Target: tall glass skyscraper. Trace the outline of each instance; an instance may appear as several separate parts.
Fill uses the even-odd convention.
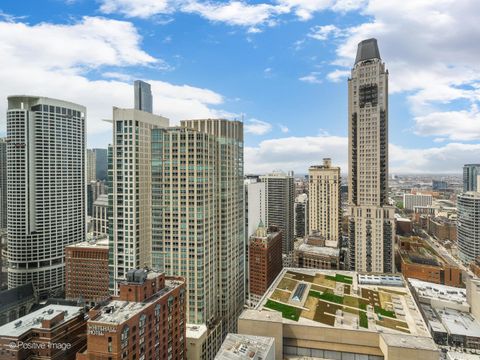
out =
[[[464,192],[471,191],[478,191],[478,176],[480,176],[480,164],[465,164],[463,168],[463,190]]]
[[[8,188],[7,201],[8,285],[11,289],[31,281],[41,297],[60,294],[64,288],[64,250],[66,246],[84,240],[86,228],[85,199],[85,126],[86,110],[83,106],[64,101],[42,97],[24,96],[10,96],[8,100],[7,121],[7,174]]]
[[[458,216],[457,223],[457,238],[459,254],[460,259],[466,264],[468,264],[476,259],[477,256],[480,256],[480,192],[467,192],[457,196],[457,212]]]
[[[388,205],[388,71],[381,59],[376,39],[369,39],[359,42],[355,63],[348,81],[348,88],[349,100],[348,104],[349,124],[349,184],[348,188],[349,196],[349,257],[351,269],[362,272],[391,273],[395,271],[394,262],[394,208]]]
[[[136,80],[134,83],[134,109],[152,113],[152,99],[151,86],[150,84],[140,80]]]
[[[205,324],[208,331],[202,353],[203,359],[213,359],[227,332],[236,332],[236,323],[244,303],[244,253],[245,249],[243,201],[243,126],[242,122],[217,119],[181,121],[181,127],[152,129],[152,232],[152,252],[153,266],[167,273],[187,277],[188,311],[188,323],[193,324]]]

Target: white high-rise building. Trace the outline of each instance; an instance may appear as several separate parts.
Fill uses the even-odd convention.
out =
[[[348,81],[349,107],[349,184],[348,188],[349,212],[349,257],[351,269],[362,272],[389,273],[395,271],[394,264],[394,208],[388,205],[388,73],[381,59],[376,39],[368,39],[359,43],[355,63]]]
[[[309,167],[309,233],[316,232],[328,241],[334,241],[338,242],[341,236],[341,218],[342,216],[340,190],[341,180],[340,167],[332,166],[330,158],[326,158],[322,165]]]
[[[4,138],[0,138],[0,231],[5,231],[7,226],[7,149],[6,142]]]
[[[265,183],[266,189],[266,226],[277,226],[282,233],[282,250],[284,254],[289,255],[293,254],[294,244],[294,228],[295,224],[294,217],[295,188],[293,172],[286,174],[282,172],[275,172],[260,177],[261,181]]]
[[[118,281],[124,279],[128,270],[152,265],[152,214],[151,129],[168,127],[169,122],[167,118],[136,109],[124,109],[113,107],[113,135],[109,168],[109,203],[112,204],[111,217],[108,221],[110,236],[110,288],[116,294],[118,289]]]
[[[477,258],[480,254],[480,192],[466,192],[457,196],[457,213],[458,217],[457,222],[457,238],[459,254],[460,259],[466,264],[469,264]]]
[[[260,222],[266,223],[266,190],[264,182],[256,181],[256,179],[246,179],[244,183],[245,185],[245,207],[246,235],[247,241],[250,236],[254,234]]]
[[[7,197],[8,285],[11,289],[31,281],[41,297],[60,294],[65,285],[64,258],[64,250],[67,245],[84,241],[86,233],[85,182],[85,126],[86,110],[83,106],[60,100],[31,96],[10,96],[8,100],[7,121],[7,164],[8,192]]]

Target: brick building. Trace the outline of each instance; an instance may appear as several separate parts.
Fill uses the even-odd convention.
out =
[[[84,350],[86,343],[86,319],[82,308],[74,306],[54,305],[49,305],[0,327],[0,359],[18,360],[31,359],[54,360],[74,360],[76,352]]]
[[[266,228],[261,221],[259,226],[254,234],[250,237],[249,244],[249,301],[250,305],[254,305],[263,295],[282,269],[282,234],[277,227],[271,226]]]
[[[457,241],[457,233],[456,222],[451,220],[444,217],[438,217],[434,218],[429,218],[428,222],[428,226],[427,230],[430,235],[441,241],[449,240],[453,241]]]
[[[87,328],[87,348],[84,352],[77,354],[77,360],[90,360],[103,359],[114,360],[127,359],[131,360],[158,359],[186,359],[186,298],[185,282],[183,278],[175,277],[165,277],[165,274],[144,270],[129,270],[126,281],[119,284],[119,296],[113,298],[107,303],[90,310]]]
[[[463,286],[462,270],[458,267],[450,264],[439,254],[417,237],[401,237],[399,243],[399,248],[397,252],[397,264],[400,264],[400,269],[405,278],[413,278],[434,283],[459,287]]]
[[[66,298],[72,300],[81,300],[91,304],[106,300],[110,296],[109,291],[109,271],[108,264],[109,256],[108,239],[104,238],[88,241],[68,246],[65,250],[66,284]]]

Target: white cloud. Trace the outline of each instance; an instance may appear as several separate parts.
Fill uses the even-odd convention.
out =
[[[170,13],[172,10],[173,1],[165,0],[102,0],[100,11],[107,14],[115,13],[119,13],[127,17],[132,17],[147,18],[157,14],[163,14]]]
[[[245,159],[246,173],[266,173],[278,168],[286,170],[293,170],[297,173],[306,173],[311,165],[320,164],[324,157],[332,158],[333,163],[340,166],[344,175],[348,172],[348,146],[347,137],[325,135],[313,137],[288,137],[261,141],[257,147],[245,147]],[[462,165],[469,162],[477,162],[480,157],[480,144],[447,143],[443,146],[423,149],[409,149],[391,143],[389,149],[390,173],[460,173]]]
[[[107,14],[118,13],[128,17],[148,18],[157,15],[170,14],[176,12],[195,13],[211,21],[226,23],[230,25],[245,26],[254,31],[259,31],[258,26],[264,25],[271,26],[277,24],[282,15],[293,13],[301,20],[310,20],[315,13],[328,9],[338,12],[344,12],[358,9],[363,6],[366,0],[277,0],[270,2],[258,2],[252,4],[244,0],[215,1],[199,0],[101,0],[100,11]]]
[[[279,127],[281,132],[284,133],[288,133],[290,131],[288,127],[284,125],[280,124],[278,124]]]
[[[110,125],[101,120],[111,118],[112,106],[133,107],[133,88],[128,70],[130,65],[143,66],[156,66],[162,62],[142,50],[140,46],[141,39],[133,25],[129,22],[98,18],[87,17],[69,25],[46,23],[35,25],[11,21],[0,22],[0,98],[5,99],[8,95],[19,94],[40,95],[63,99],[87,106],[87,130],[89,134],[110,133]],[[213,117],[229,115],[228,113],[211,108],[224,103],[221,95],[210,90],[186,85],[174,85],[166,82],[144,79],[151,83],[154,100],[154,111],[172,119],[174,123],[181,119],[196,117]],[[107,80],[90,80],[85,76],[92,69],[99,71]],[[6,100],[0,103],[0,113],[5,113]],[[113,65],[116,71],[101,71]],[[5,121],[3,116],[0,127],[5,129]]]
[[[268,133],[272,130],[272,126],[270,123],[263,121],[255,119],[251,119],[244,123],[244,131],[251,134],[256,135],[264,135]]]
[[[7,65],[18,66],[20,62],[25,61],[26,65],[45,69],[68,70],[85,67],[90,68],[95,68],[101,65],[125,66],[134,65],[151,65],[161,62],[140,49],[141,38],[132,23],[98,17],[84,17],[82,20],[70,25],[62,25],[47,23],[42,23],[31,26],[22,22],[0,22],[0,47],[2,54],[2,62]]]
[[[433,112],[423,116],[419,116],[415,118],[416,123],[415,132],[417,135],[426,136],[445,137],[452,140],[465,141],[480,140],[480,114],[477,106],[473,106],[468,110]]]
[[[305,82],[313,84],[318,84],[322,83],[322,80],[318,77],[319,73],[317,72],[313,72],[305,76],[299,78],[299,80]]]
[[[331,25],[318,25],[311,28],[308,37],[318,40],[322,40],[320,41],[326,40],[331,36],[336,37],[340,36],[342,33],[341,29],[334,25],[330,24]]]
[[[282,11],[282,9],[273,5],[260,3],[251,5],[242,1],[230,1],[226,3],[222,2],[215,3],[211,2],[189,1],[181,7],[182,12],[196,13],[211,21],[227,23],[231,25],[236,25],[254,27],[254,26],[272,22],[272,15]]]
[[[350,75],[350,71],[348,70],[343,70],[337,69],[327,74],[327,79],[328,79],[333,82],[338,82],[342,81]]]

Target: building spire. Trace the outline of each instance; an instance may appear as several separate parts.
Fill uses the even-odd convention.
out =
[[[356,64],[362,61],[373,59],[381,59],[378,46],[377,41],[375,38],[372,38],[361,41],[358,45],[355,63]]]

